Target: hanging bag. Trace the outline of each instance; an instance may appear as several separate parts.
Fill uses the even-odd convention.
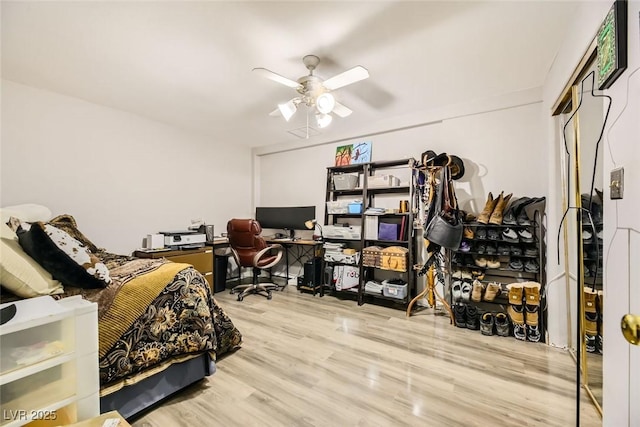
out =
[[[433,216],[428,222],[424,233],[424,237],[431,242],[454,251],[458,250],[463,234],[463,225],[459,217],[457,202],[452,186],[448,165],[442,167],[441,178],[434,203],[433,209],[429,209],[433,212]]]

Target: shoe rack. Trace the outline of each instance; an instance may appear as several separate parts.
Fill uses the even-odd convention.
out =
[[[354,257],[327,256],[325,247],[324,267],[325,275],[324,284],[333,296],[357,299],[358,305],[366,303],[379,303],[406,307],[415,295],[416,283],[416,273],[413,269],[415,254],[413,219],[413,175],[409,166],[409,158],[327,168],[325,217],[323,227],[348,224],[357,230],[347,238],[329,236],[324,232],[323,241],[331,243],[341,243],[357,252]],[[349,283],[349,287],[336,286],[336,269],[348,267],[353,274],[357,268],[357,278]],[[382,223],[398,228],[395,238],[379,236],[379,228]],[[347,188],[336,186],[335,181],[344,181],[342,175],[358,176],[358,180]],[[372,248],[378,249],[377,261],[363,263],[363,257],[371,255]],[[388,260],[385,253],[393,252],[392,265],[385,265],[384,260]],[[353,209],[354,204],[360,204],[360,208]],[[381,209],[371,214],[372,208]]]
[[[585,349],[588,353],[603,354],[603,276],[603,250],[602,227],[602,211],[597,216],[592,208],[592,215],[595,223],[593,228],[588,218],[583,217],[583,230],[582,234],[583,250],[584,293],[582,299],[584,303]]]
[[[456,314],[455,305],[463,305],[474,307],[477,311],[478,325],[473,321],[464,323],[468,329],[482,329],[482,314],[489,312],[494,314],[493,321],[502,320],[502,316],[495,317],[499,313],[507,314],[510,306],[508,285],[526,282],[536,282],[540,284],[539,295],[539,306],[536,322],[540,331],[540,342],[546,342],[546,299],[544,287],[546,283],[545,268],[546,264],[545,229],[542,219],[544,214],[543,210],[535,210],[528,223],[515,225],[503,224],[485,224],[475,221],[464,221],[465,230],[460,249],[456,251],[447,251],[448,279],[448,296],[457,318],[463,316],[460,308]],[[461,298],[457,298],[457,285],[464,287]],[[473,288],[476,281],[482,285],[481,291]],[[509,336],[514,336],[513,325],[511,321]],[[519,305],[524,307],[524,293]],[[497,289],[499,285],[499,292],[493,297]],[[471,317],[475,311],[471,308]]]

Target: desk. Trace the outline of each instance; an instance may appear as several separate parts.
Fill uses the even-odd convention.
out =
[[[323,241],[305,240],[279,239],[266,239],[267,243],[282,245],[285,249],[286,277],[287,285],[290,278],[289,273],[289,254],[292,248],[297,248],[298,252],[292,263],[299,263],[301,266],[305,264],[301,261],[305,258],[322,258],[322,254],[321,252]],[[321,284],[316,286],[320,288]],[[315,285],[312,290],[315,291]]]

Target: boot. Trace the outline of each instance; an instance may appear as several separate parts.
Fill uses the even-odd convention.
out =
[[[473,330],[479,330],[479,313],[477,307],[472,305],[466,305],[466,328]]]
[[[461,328],[465,328],[466,326],[466,306],[463,304],[457,304],[455,305],[454,306],[454,317],[456,326]]]
[[[597,292],[597,306],[599,315],[598,316],[598,327],[597,344],[598,352],[603,355],[603,310],[604,306],[603,295],[603,291],[601,290]]]
[[[508,316],[504,313],[497,313],[495,316],[495,321],[496,331],[497,335],[505,337],[509,336],[509,328],[510,324]]]
[[[513,283],[508,285],[507,285],[509,301],[507,312],[513,325],[515,339],[526,340],[526,332],[524,318],[523,291],[524,289],[522,284]]]
[[[491,191],[488,195],[487,201],[483,210],[479,216],[477,220],[478,223],[487,224],[492,213],[499,199],[494,200]]]
[[[486,312],[481,316],[480,321],[480,328],[481,334],[490,336],[493,335],[494,319],[494,315],[490,312]]]
[[[598,316],[596,303],[597,301],[597,292],[588,287],[584,287],[583,300],[585,319],[584,318],[585,326],[585,337],[586,351],[590,353],[597,353],[597,343],[596,343],[598,332]]]
[[[471,296],[471,300],[475,302],[479,302],[482,300],[482,296],[484,287],[482,283],[478,280],[474,280],[473,285]]]
[[[501,225],[503,221],[503,215],[504,211],[512,196],[512,193],[505,197],[501,192],[495,207],[489,219],[489,223],[495,225]]]
[[[526,318],[525,318],[527,333],[527,340],[533,342],[539,342],[541,338],[539,326],[540,287],[541,289],[541,284],[534,282],[523,282],[525,297],[525,310]]]
[[[501,288],[500,284],[493,282],[488,284],[484,295],[484,300],[488,302],[492,302],[501,292]]]

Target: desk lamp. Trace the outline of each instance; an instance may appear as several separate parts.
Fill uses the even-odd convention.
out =
[[[307,220],[305,223],[306,228],[311,230],[315,230],[316,225],[317,226],[320,232],[320,240],[323,240],[322,228],[315,218],[311,220]],[[315,237],[318,237],[314,235],[314,240],[319,240]]]

